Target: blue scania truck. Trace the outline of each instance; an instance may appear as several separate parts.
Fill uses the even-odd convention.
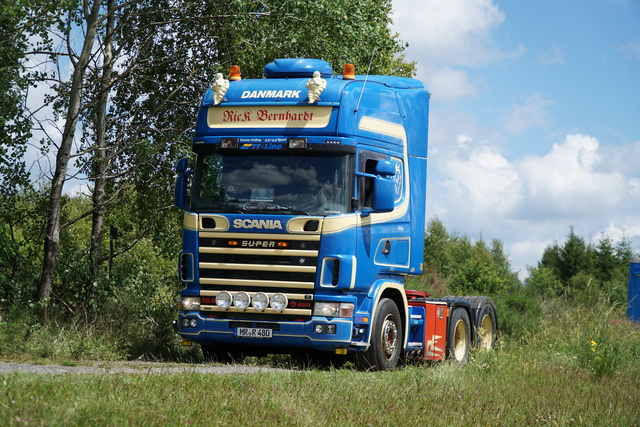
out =
[[[265,66],[262,79],[242,79],[239,67],[233,66],[227,80],[220,73],[206,92],[199,109],[193,143],[194,165],[183,159],[176,164],[176,205],[184,210],[183,248],[179,256],[179,279],[185,286],[179,297],[178,331],[185,344],[199,343],[207,360],[224,362],[252,355],[287,353],[297,357],[336,361],[350,357],[364,369],[392,370],[400,360],[413,358],[437,360],[447,357],[464,362],[473,343],[492,348],[497,331],[495,306],[488,297],[451,297],[434,299],[424,292],[405,290],[405,278],[423,272],[429,92],[415,79],[390,76],[356,75],[351,64],[346,64],[342,75],[335,75],[329,63],[314,59],[279,59]]]

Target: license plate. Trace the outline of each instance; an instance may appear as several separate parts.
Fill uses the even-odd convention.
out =
[[[265,339],[269,339],[273,337],[272,333],[273,331],[272,329],[264,328],[239,327],[238,327],[235,330],[235,336],[242,338]]]

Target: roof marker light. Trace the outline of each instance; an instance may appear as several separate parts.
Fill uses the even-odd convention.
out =
[[[241,80],[241,71],[240,66],[236,65],[232,65],[230,68],[230,72],[229,79],[231,81],[237,81]]]
[[[355,78],[355,68],[354,64],[353,64],[348,63],[344,65],[343,74],[343,79],[346,80],[354,80]]]

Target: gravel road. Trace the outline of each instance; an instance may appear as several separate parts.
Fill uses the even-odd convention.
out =
[[[82,365],[75,365],[71,366],[63,365],[40,365],[30,364],[8,363],[0,362],[0,375],[15,373],[43,374],[47,375],[68,374],[159,374],[184,373],[209,374],[248,373],[256,373],[282,371],[287,370],[267,367],[261,367],[237,365],[175,365],[157,364],[145,362],[138,364],[134,362],[123,364],[115,364],[97,363]]]

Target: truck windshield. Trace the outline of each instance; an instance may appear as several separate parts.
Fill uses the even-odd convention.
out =
[[[351,155],[347,154],[306,156],[300,154],[292,155],[280,153],[274,154],[262,152],[259,154],[199,153],[197,157],[191,199],[191,208],[197,212],[226,212],[325,215],[344,213],[350,211],[351,189]]]

